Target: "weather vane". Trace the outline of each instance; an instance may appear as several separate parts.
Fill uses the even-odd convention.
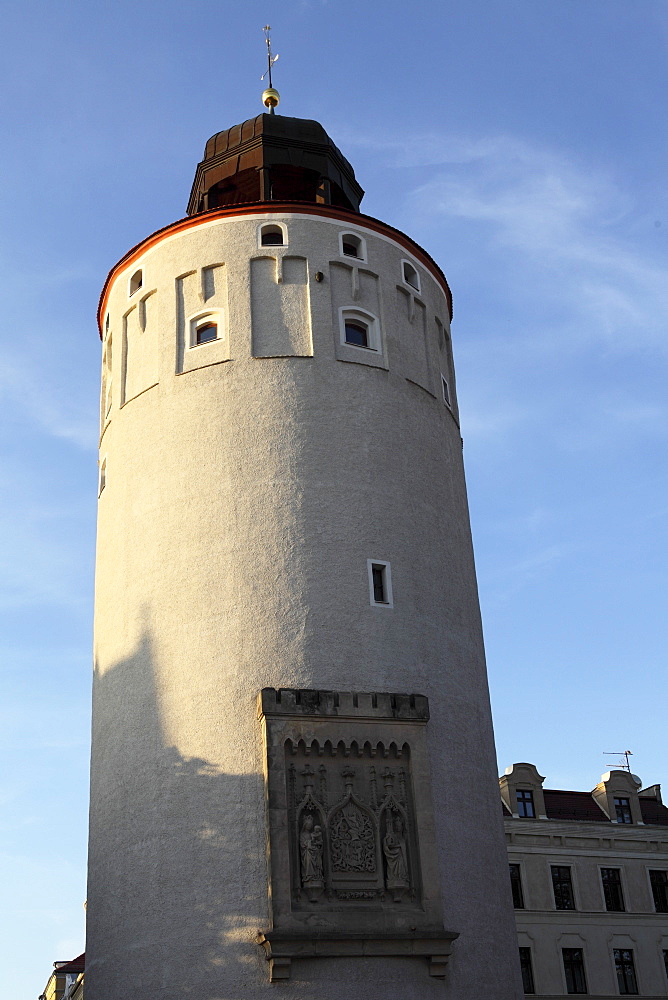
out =
[[[273,88],[272,79],[272,67],[279,57],[279,54],[272,55],[270,33],[271,27],[267,25],[263,27],[267,49],[267,69],[261,77],[261,81],[268,77],[269,87],[263,92],[262,97],[263,103],[269,110],[269,114],[274,114],[280,98],[278,91]]]

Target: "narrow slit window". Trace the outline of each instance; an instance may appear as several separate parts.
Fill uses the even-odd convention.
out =
[[[417,291],[420,291],[420,282],[417,270],[407,261],[403,261],[403,280],[409,285]]]
[[[143,274],[141,268],[134,273],[130,279],[129,290],[129,294],[132,295],[136,292],[142,287],[143,283]]]
[[[368,560],[368,566],[370,597],[370,603],[374,606],[380,606],[389,607],[393,606],[390,566],[389,562],[377,560]]]
[[[262,227],[260,241],[262,246],[281,246],[285,244],[283,229],[277,225],[268,225]]]
[[[98,496],[100,496],[106,486],[106,467],[107,463],[106,458],[100,463],[99,472],[99,477]]]
[[[441,375],[443,399],[447,406],[451,408],[451,399],[449,385],[447,379],[442,375]]]

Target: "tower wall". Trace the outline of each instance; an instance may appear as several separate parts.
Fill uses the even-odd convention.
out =
[[[90,999],[196,997],[200,1000],[249,1000],[277,989],[311,1000],[346,996],[504,998],[519,996],[516,956],[458,421],[445,286],[423,256],[389,230],[304,211],[194,218],[186,228],[166,230],[114,272],[105,297],[101,457],[105,484],[100,496],[96,586],[95,665],[86,991]],[[431,713],[427,734],[445,926],[459,932],[444,984],[431,979],[414,958],[305,959],[296,963],[290,983],[272,986],[255,935],[269,920],[262,745],[255,700],[263,687],[418,692],[428,697]],[[390,562],[393,606],[372,606],[367,562]],[[377,351],[343,343],[341,316],[367,318]],[[287,246],[259,246],[259,228],[274,221],[286,225]],[[208,315],[218,322],[219,340],[190,347],[196,323]],[[341,233],[359,234],[365,259],[356,260],[341,253]],[[419,275],[419,291],[405,280],[403,261]],[[130,280],[140,269],[142,286],[130,295]]]

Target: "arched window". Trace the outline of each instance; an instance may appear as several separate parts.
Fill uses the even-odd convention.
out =
[[[340,251],[341,255],[362,260],[366,260],[366,250],[365,241],[357,235],[352,233],[339,233],[340,245]]]
[[[402,263],[402,273],[404,282],[406,283],[419,292],[420,290],[420,280],[418,272],[410,262],[404,260]]]
[[[213,342],[223,338],[222,318],[217,312],[200,315],[195,317],[190,320],[190,347],[195,347]]]
[[[342,308],[340,312],[340,320],[341,340],[343,344],[376,352],[380,351],[380,337],[378,321],[373,315],[354,308]]]
[[[143,270],[139,269],[134,272],[130,279],[129,286],[129,295],[131,296],[141,288],[143,283],[143,276],[142,271]]]
[[[279,246],[286,245],[287,241],[284,227],[278,224],[268,224],[262,226],[260,232],[260,246]]]

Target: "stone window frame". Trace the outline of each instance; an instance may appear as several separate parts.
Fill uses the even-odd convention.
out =
[[[344,347],[359,351],[370,352],[381,355],[383,354],[380,321],[374,314],[355,306],[341,306],[339,310],[339,323],[341,343]],[[346,320],[360,323],[366,326],[368,333],[369,344],[365,346],[351,343],[346,340]]]
[[[394,608],[391,572],[391,565],[389,561],[378,559],[368,559],[367,564],[369,587],[369,599],[371,607],[390,608]],[[375,592],[373,576],[373,569],[377,567],[382,567],[383,575],[383,584],[384,590],[387,600],[382,602],[375,600]]]
[[[421,294],[421,277],[415,265],[409,260],[405,258],[401,258],[401,271],[402,283],[412,290],[412,293]],[[408,267],[416,279],[415,285],[406,275],[406,271]]]
[[[186,350],[200,349],[219,342],[226,339],[225,322],[225,310],[218,308],[213,309],[201,310],[188,318],[186,322],[186,328],[188,332]],[[196,340],[196,332],[199,327],[207,325],[208,320],[216,324],[218,334],[216,338],[202,343],[198,344]]]
[[[258,249],[265,250],[269,247],[286,247],[289,245],[288,240],[288,229],[286,224],[274,219],[263,221],[257,228],[257,243]],[[279,244],[263,244],[262,239],[265,231],[279,229],[282,233],[283,241]]]
[[[349,261],[352,260],[368,262],[367,248],[366,239],[358,233],[351,231],[342,231],[338,233],[339,239],[339,256]],[[359,253],[355,255],[348,254],[344,252],[344,241],[351,237],[356,242]]]
[[[144,285],[144,281],[143,268],[141,267],[134,270],[128,279],[128,297],[130,298],[142,289]]]

